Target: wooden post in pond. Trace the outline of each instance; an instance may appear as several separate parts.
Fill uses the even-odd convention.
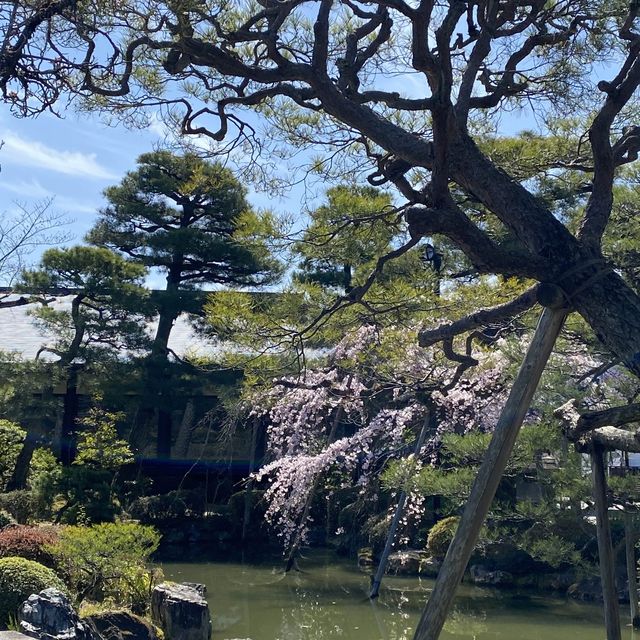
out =
[[[380,585],[383,577],[399,523],[403,513],[407,496],[407,492],[403,489],[400,494],[395,513],[390,526],[384,549],[381,556],[377,570],[372,582],[369,598],[373,599],[378,597]],[[430,413],[428,412],[425,418],[419,435],[417,440],[409,470],[409,475],[413,475],[415,464],[424,443],[430,420]]]
[[[457,530],[448,550],[431,595],[420,620],[413,640],[436,640],[440,634],[453,600],[457,588],[461,580],[512,450],[520,428],[567,313],[567,309],[555,304],[544,309],[532,340],[497,424],[489,446],[477,475]]]
[[[638,603],[637,569],[635,549],[636,536],[633,516],[629,511],[628,507],[625,507],[624,517],[625,529],[625,540],[626,562],[630,607],[630,612],[633,628],[640,628],[640,617]]]
[[[600,570],[604,602],[604,615],[607,640],[621,640],[621,635],[618,600],[615,582],[615,566],[608,515],[607,484],[605,466],[605,451],[601,446],[594,444],[590,455],[591,459],[594,497],[596,510],[596,527]]]

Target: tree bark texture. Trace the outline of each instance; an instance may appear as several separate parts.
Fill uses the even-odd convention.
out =
[[[76,422],[79,410],[78,383],[78,375],[79,365],[70,364],[68,368],[68,372],[66,382],[66,387],[63,404],[63,410],[61,431],[60,454],[60,460],[64,465],[68,465],[72,463],[76,456],[77,450],[77,443]]]

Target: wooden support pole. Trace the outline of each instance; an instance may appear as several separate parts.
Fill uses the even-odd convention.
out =
[[[494,496],[521,426],[567,313],[565,309],[555,309],[545,308],[541,316],[533,338],[497,424],[490,444],[476,478],[457,530],[439,573],[432,593],[414,635],[414,640],[437,640],[440,634],[453,600],[457,588],[461,580]]]
[[[590,455],[591,459],[594,497],[596,510],[596,525],[601,579],[604,599],[604,614],[607,640],[621,640],[621,635],[618,600],[615,582],[615,566],[608,514],[607,485],[605,467],[605,453],[602,447],[595,445]]]
[[[635,549],[636,536],[633,517],[626,507],[624,514],[625,532],[625,540],[626,562],[630,607],[630,612],[633,628],[640,628],[640,618],[638,602],[637,567]]]
[[[390,526],[385,546],[380,559],[377,571],[372,582],[369,599],[378,598],[381,582],[384,574],[400,520],[404,511],[407,495],[406,491],[402,489],[398,502],[395,513]],[[417,440],[409,471],[409,476],[413,475],[415,464],[424,443],[430,420],[430,413],[427,413]]]

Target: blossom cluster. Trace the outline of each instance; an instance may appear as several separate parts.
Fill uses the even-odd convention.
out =
[[[295,537],[304,541],[311,520],[302,521],[309,500],[313,498],[313,494],[319,480],[333,470],[339,470],[343,488],[353,483],[362,487],[366,486],[375,468],[375,462],[380,452],[397,449],[404,441],[408,429],[425,410],[421,405],[416,404],[399,409],[383,409],[352,435],[342,437],[332,442],[327,442],[324,448],[313,447],[314,451],[304,447],[302,438],[297,441],[297,453],[290,452],[263,466],[255,475],[257,480],[267,479],[269,483],[265,496],[268,503],[266,518],[277,530],[285,546],[289,546]]]
[[[385,337],[377,328],[365,326],[344,338],[331,355],[326,369],[306,371],[303,376],[274,381],[272,387],[254,398],[254,415],[264,415],[267,421],[267,453],[270,461],[255,474],[255,478],[266,483],[267,520],[277,530],[286,548],[296,540],[304,540],[311,522],[309,504],[323,480],[330,477],[341,486],[359,486],[363,492],[388,456],[407,455],[406,447],[414,438],[425,417],[426,407],[406,390],[426,382],[431,392],[432,410],[437,411],[437,426],[429,435],[417,459],[411,462],[415,471],[425,462],[433,462],[443,434],[449,432],[465,433],[471,429],[491,430],[504,397],[504,363],[499,357],[477,354],[481,363],[448,392],[434,391],[439,383],[443,386],[454,377],[457,364],[437,357],[433,349],[421,349],[401,331],[390,330],[394,358],[385,358]],[[401,523],[406,527],[420,518],[424,504],[423,497],[411,494]],[[388,393],[388,402],[372,401],[381,387]]]
[[[438,408],[438,428],[443,432],[452,432],[463,434],[473,431],[490,432],[495,427],[507,395],[507,387],[505,377],[506,362],[502,359],[494,357],[491,361],[482,362],[471,370],[468,376],[461,378],[455,387],[444,392],[436,389],[431,396],[432,400]]]

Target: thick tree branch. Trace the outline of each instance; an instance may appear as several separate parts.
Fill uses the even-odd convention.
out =
[[[462,210],[450,200],[447,208],[433,208],[421,206],[410,207],[404,213],[412,236],[416,237],[442,234],[452,240],[465,254],[480,273],[501,273],[507,275],[520,275],[534,278],[544,266],[542,262],[525,251],[506,250],[496,243],[467,217]]]
[[[425,329],[419,332],[419,344],[423,347],[428,347],[440,341],[445,341],[463,333],[494,324],[499,324],[513,319],[513,317],[533,307],[537,301],[537,286],[534,286],[513,300],[491,308],[482,309],[461,319],[451,323],[440,326],[434,329]]]
[[[562,421],[564,432],[570,440],[576,441],[589,432],[604,427],[614,427],[640,421],[640,403],[624,405],[603,410],[590,411],[579,413],[576,407],[576,401],[572,399],[554,411],[554,415]]]
[[[640,452],[640,430],[633,432],[628,431],[611,426],[605,426],[594,430],[589,439],[592,444],[595,443],[608,449],[612,449],[629,452]]]
[[[589,134],[594,161],[594,172],[592,192],[578,236],[585,245],[595,248],[599,245],[610,216],[613,202],[613,183],[616,164],[616,155],[610,141],[611,135],[611,128],[616,117],[628,102],[640,84],[640,42],[636,37],[630,46],[629,53],[621,71],[612,83],[601,82],[598,86],[608,94],[605,102],[590,127]]]

